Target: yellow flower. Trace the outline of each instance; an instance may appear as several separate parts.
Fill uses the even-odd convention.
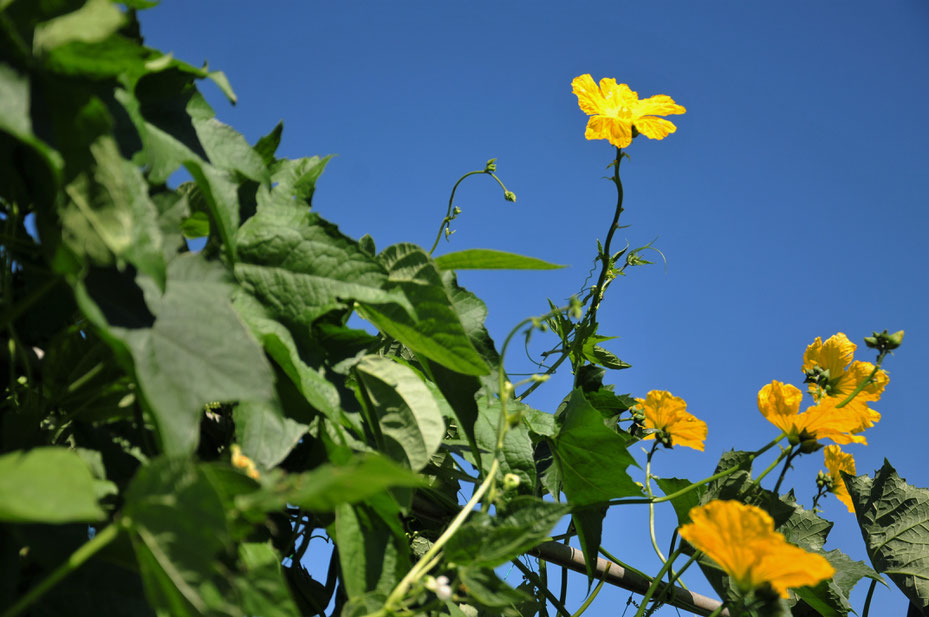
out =
[[[679,532],[681,536],[719,565],[731,578],[736,587],[745,592],[763,587],[767,584],[782,597],[788,597],[787,588],[814,585],[835,575],[834,569],[824,557],[806,551],[787,542],[783,535],[775,531],[773,519],[763,509],[733,501],[717,500],[690,510],[691,523],[682,526]]]
[[[852,454],[845,453],[837,446],[831,445],[824,448],[824,455],[825,463],[832,481],[832,485],[830,490],[840,501],[846,505],[850,513],[854,513],[854,509],[852,500],[840,472],[844,471],[851,474],[856,474],[856,469]]]
[[[818,398],[822,395],[833,397],[843,400],[857,388],[870,375],[874,368],[872,363],[852,360],[857,346],[841,331],[823,342],[820,337],[807,347],[804,356],[803,370],[808,371],[817,367],[828,372],[828,379],[821,394],[817,384],[811,384],[809,392]],[[864,402],[877,401],[890,380],[885,372],[879,370],[874,376],[873,381],[858,393],[852,402]]]
[[[661,139],[676,131],[675,125],[669,121],[654,116],[685,113],[685,108],[677,104],[668,95],[658,95],[640,100],[636,92],[632,91],[627,84],[617,84],[614,78],[602,78],[598,87],[589,73],[575,78],[572,82],[573,93],[577,95],[580,109],[592,117],[588,121],[585,136],[588,140],[605,139],[618,148],[624,148],[629,146],[634,136],[639,133],[653,139]]]
[[[791,443],[795,444],[803,441],[827,438],[838,444],[855,443],[867,444],[865,438],[857,434],[869,426],[873,418],[866,407],[848,406],[836,409],[839,399],[825,397],[817,404],[800,413],[802,392],[793,385],[774,381],[761,389],[758,394],[758,407],[763,416],[787,435]]]
[[[683,399],[673,396],[670,392],[653,390],[647,393],[646,399],[636,399],[645,416],[644,424],[646,428],[662,431],[669,435],[672,446],[677,445],[689,447],[700,451],[704,450],[704,441],[708,433],[707,424],[686,411],[686,404]],[[655,439],[654,432],[643,439]]]
[[[235,468],[244,470],[247,476],[255,480],[260,479],[260,474],[254,462],[248,457],[243,454],[239,445],[233,444],[231,447],[231,463]]]

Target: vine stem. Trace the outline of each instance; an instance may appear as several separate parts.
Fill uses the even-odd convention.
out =
[[[595,599],[599,593],[606,579],[606,577],[612,564],[608,563],[601,577],[599,582],[591,594],[586,598],[584,602],[579,608],[571,617],[581,617],[581,616]]]
[[[665,563],[666,559],[659,547],[656,538],[654,521],[655,517],[654,499],[651,483],[652,477],[650,473],[652,458],[659,444],[657,437],[655,443],[647,455],[645,484],[646,492],[649,501],[648,505],[649,513],[649,525],[650,539],[654,550],[661,561]]]
[[[650,499],[621,499],[609,501],[607,505],[624,505],[650,503],[661,503],[666,501],[670,501],[686,494],[708,483],[727,476],[743,468],[743,466],[735,465],[694,483],[675,492],[661,497]],[[785,432],[780,435],[760,449],[751,453],[751,459],[753,460],[774,446],[786,436]]]
[[[644,595],[638,610],[634,617],[642,617],[647,609],[648,604],[661,582],[661,580],[671,567],[674,560],[680,553],[679,549],[671,554],[655,577]]]
[[[572,617],[570,613],[554,594],[548,589],[547,585],[544,585],[539,576],[523,564],[517,558],[511,561],[528,580],[532,581],[542,592],[553,605],[558,613],[564,617]]]
[[[383,608],[371,615],[383,616],[392,611],[400,600],[405,596],[412,584],[419,580],[434,564],[433,559],[441,549],[461,526],[474,507],[480,500],[495,480],[496,474],[499,468],[499,461],[495,458],[485,479],[445,531],[398,584],[388,597]]]
[[[869,613],[870,606],[873,594],[875,590],[877,581],[876,579],[872,579],[869,587],[863,608],[862,613],[862,617],[868,617]]]
[[[435,240],[429,251],[430,257],[437,247],[442,235],[443,231],[453,218],[454,199],[458,186],[467,178],[473,175],[486,174],[494,178],[503,190],[505,195],[509,193],[503,182],[497,177],[495,173],[487,168],[473,171],[464,174],[455,184],[451,192],[449,200],[446,214],[441,223]]]
[[[37,585],[24,594],[17,602],[3,613],[1,617],[16,617],[40,598],[65,577],[75,570],[118,537],[123,528],[127,526],[127,522],[124,518],[121,523],[114,523],[103,529],[72,553],[66,561],[57,568]]]

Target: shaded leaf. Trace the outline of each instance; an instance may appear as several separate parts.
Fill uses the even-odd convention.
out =
[[[298,617],[300,614],[291,596],[281,568],[281,556],[269,543],[243,542],[238,546],[238,555],[243,571],[234,578],[234,584],[241,600],[241,608],[246,615],[261,615],[261,617]]]
[[[100,521],[106,516],[97,503],[94,480],[87,466],[78,454],[66,448],[54,447],[44,447],[25,451],[18,451],[0,456],[0,520],[19,523],[36,522],[57,524],[76,521]]]
[[[333,536],[337,543],[342,573],[342,581],[349,598],[354,599],[369,592],[390,593],[402,577],[410,569],[409,550],[399,516],[399,510],[395,502],[387,495],[380,495],[378,499],[371,502],[354,505],[343,504],[337,508]]]
[[[285,416],[277,401],[242,401],[232,410],[236,429],[236,438],[242,448],[243,453],[255,462],[261,469],[270,469],[282,461],[297,444],[301,437],[306,433],[307,427]]]

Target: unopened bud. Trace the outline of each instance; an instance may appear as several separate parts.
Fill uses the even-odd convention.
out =
[[[462,211],[461,210],[458,206],[455,206],[453,209],[453,215],[455,216],[459,215]]]
[[[507,190],[504,194],[505,200],[512,202],[516,202],[517,200],[515,193],[512,192]]]
[[[503,486],[504,490],[508,491],[512,490],[516,488],[520,485],[521,480],[519,476],[515,474],[511,473],[506,473],[503,479]]]
[[[496,158],[491,158],[493,159],[489,159],[485,165],[485,173],[492,173],[496,171],[496,163],[495,165]]]
[[[872,337],[865,337],[864,341],[869,348],[873,348],[882,351],[890,351],[899,347],[902,343],[904,333],[903,329],[890,335],[886,329],[882,333],[874,332]]]
[[[530,378],[533,382],[538,383],[542,383],[546,382],[550,378],[551,374],[533,374]]]

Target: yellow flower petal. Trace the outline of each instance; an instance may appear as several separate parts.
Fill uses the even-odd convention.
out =
[[[855,443],[867,444],[865,438],[857,434],[880,419],[880,415],[866,407],[863,403],[855,404],[855,400],[841,409],[835,407],[842,401],[833,397],[824,397],[815,405],[800,413],[799,409],[802,398],[802,392],[794,386],[775,381],[761,388],[758,394],[758,406],[761,413],[773,424],[787,434],[792,443],[809,439],[829,439],[838,444]]]
[[[603,78],[597,85],[589,73],[576,77],[572,82],[572,91],[578,98],[579,108],[590,116],[585,133],[586,139],[606,139],[615,146],[621,148],[627,147],[631,143],[633,125],[642,134],[654,139],[662,139],[677,129],[673,123],[654,116],[685,113],[686,109],[676,103],[668,95],[656,95],[640,101],[637,93],[631,90],[627,84],[620,84],[613,78]]]
[[[636,110],[636,114],[641,116],[652,115],[663,115],[682,114],[687,110],[682,106],[674,102],[672,98],[666,95],[654,95],[638,102]]]
[[[793,416],[798,414],[802,398],[802,392],[793,385],[780,382],[775,380],[761,389],[758,394],[758,408],[764,416],[773,422],[776,416]]]
[[[632,142],[631,125],[615,118],[603,116],[594,116],[589,119],[585,135],[588,140],[599,139],[606,139],[615,146],[621,148],[627,147]]]
[[[769,585],[782,597],[788,597],[787,588],[816,584],[833,576],[835,571],[824,557],[806,551],[788,543],[782,534],[775,531],[773,520],[763,509],[737,502],[717,500],[690,510],[691,523],[682,526],[679,532],[682,537],[717,563],[730,577],[740,590],[747,591]]]
[[[599,88],[589,73],[575,78],[572,82],[572,91],[577,96],[580,109],[589,115],[595,115],[600,114],[604,104],[604,100]]]
[[[850,513],[854,513],[854,509],[852,500],[840,472],[844,471],[851,474],[856,474],[856,469],[852,454],[842,452],[839,446],[830,445],[824,448],[824,460],[830,476],[832,479],[832,487],[831,491],[841,502],[845,504]]]
[[[637,399],[645,416],[644,424],[646,428],[664,431],[671,437],[671,446],[686,446],[700,451],[704,451],[704,444],[708,431],[706,423],[686,411],[686,404],[683,399],[673,396],[670,392],[653,390],[648,393],[646,399]],[[645,439],[655,439],[654,434],[650,434]]]
[[[804,355],[803,370],[809,370],[817,366],[830,371],[830,379],[837,378],[851,362],[857,346],[849,340],[844,333],[839,332],[823,342],[818,336],[813,343],[809,345]]]
[[[648,116],[636,119],[634,125],[640,133],[652,139],[662,139],[668,135],[676,131],[676,126],[670,121],[660,118]]]

